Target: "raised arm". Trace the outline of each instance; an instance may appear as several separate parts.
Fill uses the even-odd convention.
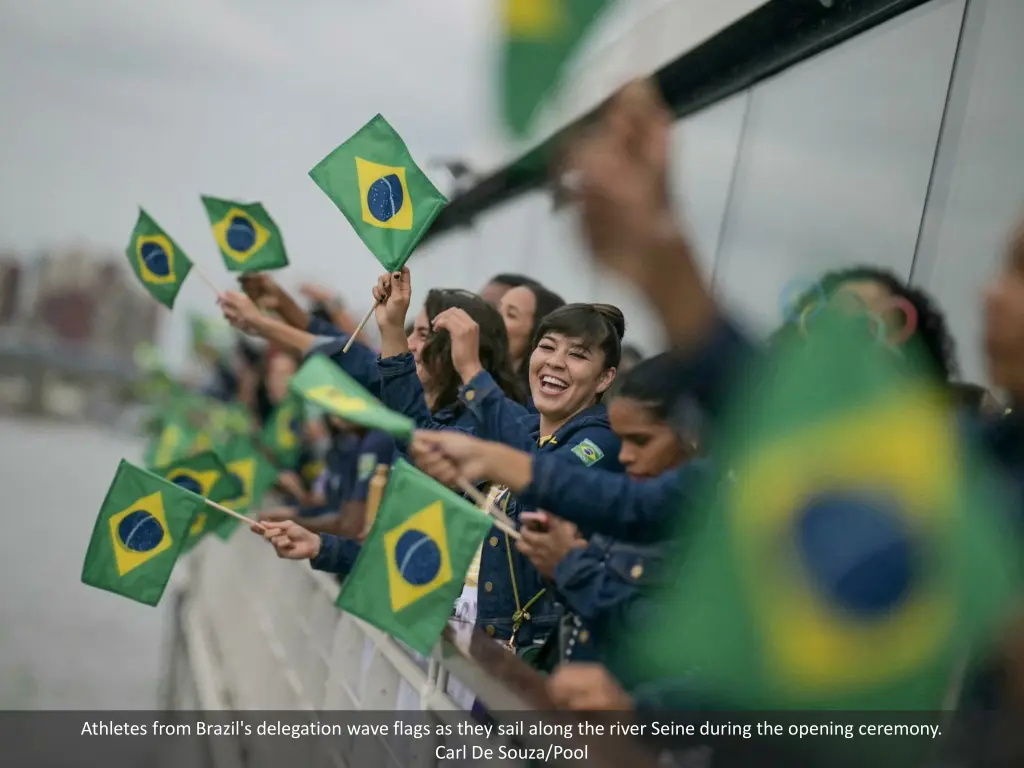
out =
[[[531,454],[500,444],[458,434],[417,432],[410,452],[419,467],[446,485],[453,485],[460,477],[473,482],[487,480],[508,486],[526,506],[546,509],[584,529],[626,541],[656,542],[673,533],[685,502],[703,490],[712,477],[711,463],[705,460],[689,462],[680,469],[650,480],[636,481],[624,475],[578,465],[557,454]]]

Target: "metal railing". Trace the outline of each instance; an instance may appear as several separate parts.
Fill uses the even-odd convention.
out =
[[[170,710],[310,712],[330,720],[328,713],[341,711],[375,713],[389,711],[413,714],[423,723],[466,718],[474,696],[480,696],[490,709],[507,712],[550,708],[541,677],[483,633],[466,626],[450,625],[430,659],[421,657],[381,631],[334,607],[340,584],[331,576],[312,570],[307,563],[278,559],[262,539],[242,529],[226,543],[209,536],[184,561],[173,585],[175,609],[164,705]],[[429,766],[439,764],[429,743],[419,744],[412,755],[407,741],[380,739],[327,740],[320,747],[325,764],[348,766],[378,765]],[[217,739],[216,767],[239,768],[260,764],[259,743]]]

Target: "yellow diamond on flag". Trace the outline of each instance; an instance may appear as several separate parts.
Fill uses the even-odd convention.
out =
[[[402,523],[385,533],[383,538],[386,553],[391,609],[396,613],[448,583],[453,577],[444,522],[443,503],[439,500],[418,511]]]
[[[552,38],[564,23],[561,0],[504,0],[503,5],[504,24],[510,36],[521,38]]]
[[[409,194],[404,167],[379,164],[357,156],[355,160],[363,220],[366,224],[384,229],[411,230],[413,225],[413,202]]]
[[[351,397],[332,385],[323,385],[312,388],[304,394],[307,398],[321,406],[343,416],[347,413],[366,410],[368,406],[364,399],[357,397]]]
[[[236,476],[243,486],[243,494],[237,498],[224,503],[224,506],[234,510],[244,509],[251,503],[255,480],[256,459],[248,458],[226,463],[229,472]]]
[[[223,253],[237,263],[243,264],[264,247],[271,237],[271,232],[247,212],[239,208],[232,208],[225,216],[212,227],[215,238]]]
[[[158,491],[138,500],[123,510],[111,516],[109,520],[116,565],[119,575],[123,576],[169,549],[173,542],[167,523],[161,493]]]
[[[179,468],[168,474],[167,479],[178,486],[204,497],[209,496],[210,491],[218,478],[218,471],[198,471],[186,468]]]
[[[928,541],[928,532],[950,512],[943,500],[951,497],[958,472],[957,441],[940,402],[925,395],[902,398],[868,413],[856,411],[828,423],[799,430],[756,452],[736,473],[744,482],[733,485],[735,528],[745,572],[753,593],[765,597],[754,606],[780,684],[798,690],[855,687],[883,682],[921,664],[935,653],[955,616],[955,607],[944,582],[952,576],[937,576],[911,588],[894,609],[870,620],[851,615],[819,593],[801,572],[802,557],[798,547],[783,559],[764,542],[793,542],[789,531],[799,529],[795,514],[812,512],[815,504],[841,504],[852,497],[850,489],[859,489],[863,497],[867,477],[875,499],[898,507],[913,540]],[[820,447],[810,455],[805,447],[810,444]],[[779,561],[790,565],[780,570]]]

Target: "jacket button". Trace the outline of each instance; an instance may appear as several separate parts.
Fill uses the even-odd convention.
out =
[[[486,633],[492,637],[495,633],[495,627],[492,625],[487,625],[485,628]]]
[[[640,578],[643,574],[643,569],[642,565],[638,563],[632,567],[630,573],[631,577],[635,580]]]
[[[473,401],[475,398],[475,392],[474,390],[470,390],[465,393],[465,397],[467,401]]]
[[[486,582],[484,585],[485,591],[488,593],[492,592],[493,588],[493,584],[490,582]]]
[[[489,540],[489,542],[490,546],[495,547],[497,546],[499,541],[497,537],[495,536],[491,536]]]
[[[588,642],[589,638],[589,632],[586,630],[582,630],[579,635],[579,640],[582,644]]]

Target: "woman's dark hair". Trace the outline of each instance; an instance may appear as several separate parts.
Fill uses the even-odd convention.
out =
[[[487,283],[502,285],[508,288],[513,288],[537,282],[530,278],[524,275],[512,273],[502,273],[492,277]]]
[[[556,310],[566,306],[564,299],[559,295],[548,289],[538,282],[527,278],[519,287],[527,288],[534,295],[535,305],[533,320],[530,337],[532,339],[538,338],[537,333],[543,319]]]
[[[613,305],[596,303],[573,303],[561,307],[546,315],[539,324],[533,338],[534,349],[544,336],[551,333],[558,333],[567,337],[580,339],[585,346],[591,349],[600,349],[604,356],[604,369],[617,367],[621,359],[622,341],[625,331],[625,320],[621,311]]]
[[[701,409],[694,398],[685,396],[680,398],[677,378],[678,362],[673,360],[670,353],[663,353],[641,361],[628,371],[618,376],[608,392],[607,399],[622,397],[633,401],[646,410],[657,420],[670,423],[678,435],[692,439],[700,436],[703,420]]]
[[[860,281],[868,281],[881,284],[894,296],[906,299],[914,306],[918,316],[917,328],[913,337],[919,341],[934,375],[944,381],[948,381],[957,371],[955,343],[948,329],[944,316],[935,303],[927,294],[907,284],[894,273],[875,267],[860,266],[825,274],[819,281],[820,290],[813,288],[804,293],[793,306],[792,316],[797,316],[823,293],[828,300],[845,284]],[[775,334],[774,339],[780,340],[793,336],[798,330],[796,323],[790,320]]]
[[[520,383],[513,372],[509,354],[507,334],[503,320],[497,309],[476,294],[464,290],[434,289],[427,294],[424,306],[430,324],[444,310],[456,307],[466,312],[479,326],[479,352],[481,365],[494,379],[505,395],[518,402],[524,402],[525,394]],[[459,390],[462,383],[451,361],[451,341],[447,331],[432,332],[420,352],[420,359],[438,392],[434,405],[434,411],[457,404]]]
[[[530,278],[518,276],[497,276],[520,278],[518,284],[510,287],[522,287],[528,289],[534,296],[535,304],[530,333],[528,339],[532,340],[540,338],[537,335],[541,322],[552,312],[565,306],[565,301],[561,296],[548,289],[538,282]],[[528,393],[530,390],[528,361],[524,360],[519,367],[517,376],[524,391]],[[498,281],[498,277],[493,280]]]
[[[678,369],[678,363],[674,364],[669,353],[664,353],[642,360],[627,372],[617,377],[612,388],[614,397],[624,397],[643,405],[658,420],[667,420],[672,405],[678,396],[678,383],[674,380]]]

